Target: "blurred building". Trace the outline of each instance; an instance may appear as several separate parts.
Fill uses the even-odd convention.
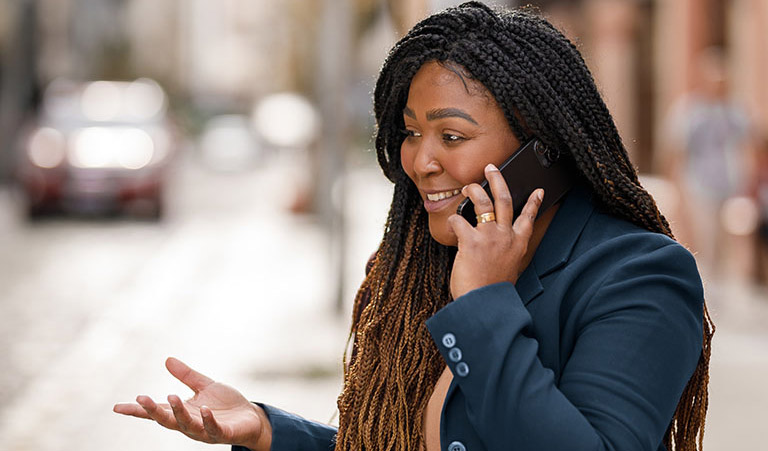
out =
[[[34,3],[37,8],[37,81],[42,85],[57,77],[84,78],[129,78],[143,75],[159,80],[172,94],[215,109],[249,109],[253,101],[266,93],[284,90],[318,93],[316,76],[325,54],[320,46],[323,10],[336,14],[351,11],[346,39],[352,40],[350,57],[339,70],[348,72],[347,83],[353,91],[361,79],[369,86],[388,45],[425,14],[461,2],[452,0],[216,0],[24,0],[0,0],[0,46],[4,78],[18,62],[16,31],[24,4]],[[695,72],[694,57],[703,48],[714,44],[726,48],[735,94],[747,104],[757,124],[768,128],[768,88],[763,82],[768,76],[768,37],[763,31],[768,27],[768,3],[760,0],[500,0],[488,3],[512,5],[532,3],[539,6],[577,42],[591,66],[630,151],[642,171],[652,172],[660,122],[672,102],[693,87]],[[354,114],[367,115],[370,110],[354,108]],[[381,32],[382,23],[393,31]]]
[[[125,78],[140,75],[158,79],[175,92],[186,93],[197,99],[251,99],[257,95],[297,85],[296,76],[307,69],[295,67],[296,43],[290,33],[292,22],[302,20],[291,12],[291,6],[298,2],[226,0],[155,1],[149,0],[37,0],[40,5],[41,41],[41,78],[45,80],[61,77],[84,79],[95,78]]]
[[[697,57],[703,49],[713,46],[721,47],[725,52],[733,88],[732,96],[748,106],[756,126],[768,127],[768,90],[762,80],[768,79],[768,36],[762,32],[768,25],[768,3],[758,0],[599,0],[563,1],[550,0],[535,2],[551,14],[553,21],[566,31],[580,47],[595,76],[627,146],[641,172],[657,172],[654,153],[662,150],[660,133],[666,115],[673,103],[693,89],[696,83]]]

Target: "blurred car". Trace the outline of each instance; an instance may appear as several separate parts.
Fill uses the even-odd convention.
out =
[[[47,88],[39,116],[23,135],[16,161],[16,176],[28,217],[33,218],[45,213],[56,211],[91,213],[125,212],[150,218],[160,218],[163,211],[163,195],[168,164],[174,152],[176,139],[173,125],[167,113],[167,95],[154,80],[138,79],[130,82],[98,81],[80,83],[56,80]]]

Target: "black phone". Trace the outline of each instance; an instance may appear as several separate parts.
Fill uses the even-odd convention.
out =
[[[503,163],[498,167],[508,186],[513,200],[514,216],[518,217],[532,192],[539,187],[545,190],[543,202],[538,212],[539,216],[550,207],[561,199],[573,185],[575,180],[574,169],[556,149],[551,149],[546,146],[536,137],[528,141],[517,150]],[[462,216],[473,226],[477,225],[476,215],[473,204],[468,197],[458,205],[457,213]],[[480,184],[493,199],[488,181],[485,180]]]

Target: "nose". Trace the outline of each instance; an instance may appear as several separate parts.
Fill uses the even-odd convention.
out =
[[[421,178],[425,178],[431,176],[436,175],[441,173],[443,169],[440,163],[437,152],[434,145],[430,145],[429,140],[425,139],[418,147],[414,155],[413,165],[413,169],[416,175]]]

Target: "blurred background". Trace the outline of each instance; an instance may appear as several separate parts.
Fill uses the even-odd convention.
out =
[[[461,2],[435,0],[0,0],[0,451],[82,449],[212,449],[148,423],[113,415],[112,404],[146,393],[160,399],[169,393],[189,393],[164,370],[163,359],[172,354],[212,377],[238,387],[248,398],[273,403],[314,419],[333,422],[351,304],[366,261],[380,239],[392,189],[377,168],[372,143],[371,94],[378,70],[392,43],[426,14]],[[711,369],[711,401],[705,444],[709,450],[762,449],[761,427],[766,424],[768,361],[768,90],[768,2],[761,0],[532,0],[576,43],[590,66],[637,167],[682,242],[694,252],[704,276],[709,307],[717,327]],[[489,3],[517,6],[515,1]]]

